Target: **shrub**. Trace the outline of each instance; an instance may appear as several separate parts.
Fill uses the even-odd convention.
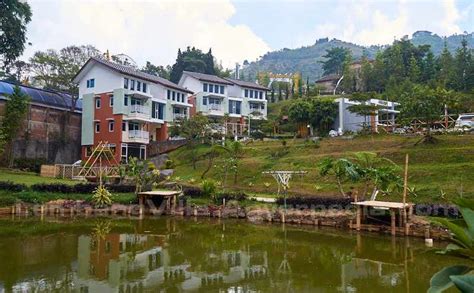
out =
[[[99,185],[92,183],[81,183],[73,186],[74,192],[74,193],[87,194],[85,193],[89,194],[93,192],[97,187]]]
[[[112,194],[108,191],[106,187],[102,185],[100,185],[94,190],[92,198],[92,202],[98,207],[103,207],[111,204],[112,202]]]
[[[44,158],[31,159],[29,158],[16,158],[18,159],[14,159],[14,166],[19,169],[26,170],[32,172],[40,173],[41,167],[41,165],[46,164],[47,160]]]
[[[203,180],[201,184],[202,191],[202,195],[206,197],[214,196],[216,192],[217,187],[216,183],[212,180]]]
[[[26,185],[22,184],[18,184],[10,181],[0,181],[0,190],[4,190],[14,192],[19,192],[27,189]]]
[[[414,215],[425,216],[441,217],[456,218],[461,218],[461,214],[459,210],[455,205],[443,204],[416,204],[414,208]]]
[[[170,160],[166,160],[165,165],[165,169],[174,169],[175,165],[173,160],[169,159]]]
[[[17,199],[14,196],[10,195],[0,195],[0,207],[11,206],[15,204]]]
[[[31,186],[31,190],[39,192],[44,192],[63,193],[74,193],[74,186],[60,183],[56,183],[46,184],[41,183],[39,184],[35,184]]]
[[[315,208],[322,209],[327,208],[325,209],[337,207],[344,208],[350,206],[352,200],[351,198],[333,197],[290,197],[286,199],[287,207],[298,208]],[[284,205],[284,198],[281,197],[275,202],[279,205]]]
[[[247,199],[247,195],[243,192],[221,192],[217,194],[215,198],[215,202],[219,204],[223,203],[224,198],[226,202],[235,201],[243,201]]]
[[[189,186],[184,186],[183,189],[183,194],[186,196],[193,198],[199,197],[203,196],[203,192],[201,188],[197,187]]]
[[[134,193],[135,191],[135,186],[133,185],[127,185],[122,184],[118,185],[107,185],[107,187],[111,192],[120,193]]]

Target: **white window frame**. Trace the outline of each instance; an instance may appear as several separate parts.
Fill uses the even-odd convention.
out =
[[[95,107],[96,109],[100,109],[101,107],[101,97],[95,97]]]
[[[100,133],[100,123],[101,122],[97,121],[95,122],[94,123],[94,129],[95,133]]]
[[[110,120],[109,122],[108,120],[108,128],[109,132],[114,132],[115,125],[114,121],[115,122],[114,120]]]

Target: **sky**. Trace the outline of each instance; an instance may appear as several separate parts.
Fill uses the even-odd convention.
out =
[[[26,0],[32,7],[33,16],[28,28],[27,36],[32,45],[26,48],[23,59],[29,58],[36,50],[59,49],[69,45],[93,45],[102,51],[108,50],[113,54],[128,54],[141,66],[147,61],[157,65],[174,64],[178,48],[184,49],[188,46],[194,46],[207,52],[211,47],[215,57],[224,67],[231,68],[237,62],[241,63],[245,60],[254,61],[268,51],[312,45],[319,38],[329,37],[364,45],[389,44],[395,39],[419,30],[428,30],[442,36],[474,31],[474,1],[470,0],[330,0],[173,0]]]

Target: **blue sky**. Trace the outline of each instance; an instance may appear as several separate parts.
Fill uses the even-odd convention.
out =
[[[36,50],[59,49],[69,45],[93,45],[103,52],[108,50],[113,54],[128,54],[141,66],[147,61],[161,65],[174,64],[178,48],[184,49],[189,45],[207,51],[210,47],[218,60],[225,67],[232,68],[237,61],[254,60],[271,50],[312,45],[316,39],[324,37],[335,38],[364,45],[385,44],[419,30],[428,30],[441,35],[474,31],[474,0],[379,0],[291,0],[283,1],[255,0],[251,1],[233,0],[27,0],[33,11],[32,21],[28,26],[27,40],[34,45],[28,47],[23,57],[27,60]]]

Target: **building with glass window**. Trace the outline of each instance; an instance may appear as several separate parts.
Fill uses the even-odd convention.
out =
[[[189,110],[192,105],[188,103],[188,95],[193,93],[163,78],[141,72],[131,67],[117,64],[107,60],[93,57],[88,60],[73,79],[79,86],[79,96],[83,104],[81,144],[82,148],[82,159],[86,160],[91,153],[94,146],[101,141],[107,141],[115,155],[118,162],[125,161],[130,157],[146,158],[146,149],[150,141],[162,141],[168,139],[168,124],[178,119],[189,117]]]
[[[193,112],[200,112],[204,115],[214,118],[223,117],[228,114],[229,120],[226,127],[227,131],[235,135],[241,135],[249,116],[253,119],[266,119],[267,113],[267,101],[266,96],[268,88],[255,83],[227,78],[221,78],[217,76],[194,72],[184,71],[178,85],[195,92],[192,101],[194,107]]]

